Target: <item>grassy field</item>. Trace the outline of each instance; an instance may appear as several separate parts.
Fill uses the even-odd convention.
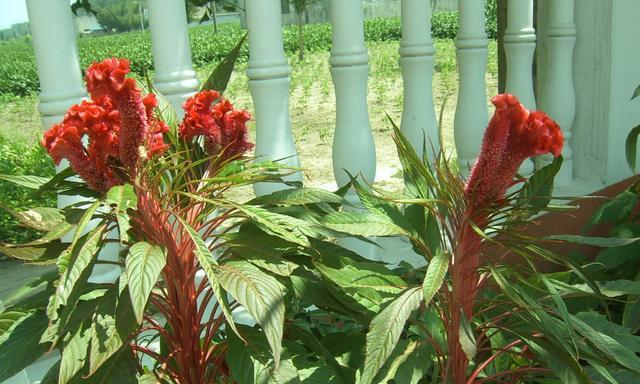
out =
[[[290,108],[294,139],[310,185],[320,185],[332,182],[331,148],[335,123],[335,102],[328,61],[329,54],[325,52],[309,53],[303,63],[294,58],[290,59],[291,69]],[[386,112],[399,124],[402,109],[403,95],[402,78],[398,63],[398,42],[381,42],[369,44],[370,72],[368,94],[368,100],[371,125],[376,145],[377,161],[380,177],[393,174],[398,165],[392,141],[388,139],[390,134],[390,125],[386,118]],[[443,119],[440,123],[443,131],[444,147],[449,150],[453,150],[453,120],[457,89],[457,76],[454,44],[452,40],[436,40],[436,70],[433,89],[436,111],[440,111],[445,100]],[[0,99],[0,135],[21,140],[35,141],[41,130],[36,96],[22,98],[6,97]],[[242,63],[237,66],[228,89],[226,96],[238,106],[252,111],[253,107],[247,84],[246,64]],[[487,93],[489,97],[497,92],[497,63],[495,42],[491,42],[489,50],[489,62],[487,74]],[[204,80],[214,65],[197,69],[200,80]],[[393,185],[399,180],[389,180]],[[255,127],[251,124],[252,136]]]

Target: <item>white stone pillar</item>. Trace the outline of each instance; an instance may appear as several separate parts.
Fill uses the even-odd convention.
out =
[[[349,174],[357,176],[366,183],[374,183],[376,167],[376,153],[369,120],[367,101],[368,63],[368,55],[364,40],[364,13],[362,0],[331,0],[332,46],[330,58],[331,72],[335,90],[336,102],[336,125],[332,151],[334,176],[339,187],[350,182]],[[378,257],[377,247],[354,239],[341,239],[340,244],[359,253],[363,256],[374,259]],[[350,191],[346,197],[351,206],[345,209],[362,209],[354,191]]]
[[[183,112],[182,105],[186,98],[190,97],[198,88],[199,84],[192,64],[185,5],[184,0],[147,0],[147,6],[149,17],[149,23],[155,72],[154,79],[154,87],[166,97],[181,117]]]
[[[78,57],[78,52],[76,38],[77,32],[68,0],[27,0],[26,2],[38,75],[40,84],[39,103],[38,108],[41,114],[43,129],[48,129],[54,124],[60,122],[69,107],[80,102],[86,96],[86,92],[82,77]]]
[[[400,66],[402,70],[404,89],[404,101],[401,125],[401,131],[412,144],[417,153],[421,158],[424,152],[432,160],[440,149],[439,134],[433,102],[432,84],[434,65],[434,48],[431,36],[431,5],[428,1],[420,0],[402,0],[401,6],[402,34],[399,51],[400,55]]]
[[[249,59],[247,73],[249,80],[249,88],[252,96],[255,109],[256,133],[256,143],[255,154],[258,160],[277,160],[288,166],[299,167],[300,163],[294,144],[291,129],[288,94],[289,95],[290,71],[283,47],[281,5],[279,0],[245,0],[246,19],[249,35]],[[282,189],[282,185],[270,183],[259,183],[254,186],[256,195],[261,196]],[[293,181],[302,181],[302,175],[299,171],[288,178]]]
[[[334,176],[339,187],[348,183],[350,179],[347,172],[355,176],[360,174],[366,182],[372,183],[375,177],[376,163],[375,147],[370,125],[367,104],[368,56],[364,41],[364,12],[361,0],[331,0],[332,44],[330,61],[332,77],[335,89],[336,103],[336,125],[333,144],[333,164]]]
[[[540,109],[544,111],[559,124],[563,132],[565,139],[563,151],[563,165],[557,177],[559,184],[570,184],[573,179],[573,153],[571,147],[572,127],[575,119],[576,99],[573,75],[573,54],[576,41],[576,29],[574,21],[574,0],[554,0],[548,2],[549,8],[547,13],[548,17],[547,35],[548,57],[546,61],[547,65],[540,70],[545,71],[540,102]]]
[[[507,67],[505,91],[516,96],[525,107],[530,110],[536,110],[536,103],[534,94],[532,69],[534,52],[536,47],[536,35],[533,26],[534,5],[532,0],[508,0],[508,11],[507,26],[504,37],[504,45]],[[520,168],[520,173],[526,175],[532,174],[533,168],[533,163],[527,159]]]
[[[488,52],[487,47],[488,42],[485,30],[484,11],[484,0],[459,0],[459,31],[456,41],[459,76],[459,89],[454,121],[454,139],[456,144],[458,165],[462,174],[467,175],[477,158],[481,146],[482,136],[488,122],[488,114],[485,79]]]

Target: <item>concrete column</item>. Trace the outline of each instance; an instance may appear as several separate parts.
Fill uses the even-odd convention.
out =
[[[40,84],[39,103],[38,108],[42,116],[43,129],[47,130],[54,124],[60,122],[69,107],[80,102],[86,96],[86,92],[82,77],[78,57],[78,52],[76,38],[77,33],[68,0],[27,0],[26,2],[38,75]]]
[[[576,113],[576,98],[573,75],[574,65],[573,61],[577,30],[574,21],[574,0],[553,0],[548,3],[546,34],[547,54],[546,65],[540,70],[545,72],[539,103],[540,109],[544,111],[560,125],[565,138],[565,142],[562,155],[564,159],[563,165],[557,177],[558,183],[567,185],[573,183],[573,161],[572,140],[572,130]],[[548,155],[545,159],[549,159]]]
[[[422,157],[425,152],[432,161],[440,148],[439,132],[434,109],[432,87],[434,64],[434,49],[431,34],[431,5],[425,0],[402,0],[401,6],[402,18],[402,36],[399,52],[401,57],[399,61],[402,70],[404,89],[404,101],[401,125],[401,131],[412,144],[418,155]]]
[[[459,30],[456,42],[459,73],[459,85],[458,100],[454,120],[454,138],[456,146],[460,171],[466,176],[475,162],[479,152],[484,131],[488,122],[488,116],[485,75],[487,65],[488,43],[485,30],[484,13],[484,0],[459,0]]]
[[[505,93],[513,93],[528,110],[536,110],[536,104],[533,87],[533,75],[532,71],[533,57],[536,46],[536,36],[533,24],[534,5],[532,0],[508,0],[507,28],[503,39],[507,65]],[[521,165],[519,172],[524,175],[530,175],[533,171],[533,162],[527,160]]]
[[[192,66],[191,55],[185,5],[184,0],[147,0],[147,7],[149,15],[149,23],[155,72],[154,79],[154,85],[158,91],[164,95],[180,116],[183,114],[182,103],[200,87]]]
[[[252,96],[255,109],[254,117],[256,122],[256,143],[255,154],[258,161],[275,160],[292,167],[299,167],[300,163],[294,144],[291,128],[288,97],[290,80],[289,76],[290,71],[283,47],[281,6],[279,0],[245,0],[246,21],[249,33],[249,59],[247,73],[249,80],[249,88]],[[257,196],[268,194],[283,188],[284,186],[270,183],[258,183],[253,187]],[[288,177],[292,181],[302,181],[302,174],[298,172]]]

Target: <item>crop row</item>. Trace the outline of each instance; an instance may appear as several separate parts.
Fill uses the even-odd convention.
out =
[[[141,74],[146,69],[153,69],[150,38],[148,33],[131,32],[121,34],[79,39],[78,46],[81,65],[83,69],[92,63],[108,57],[125,57],[129,59],[135,72]],[[29,43],[23,41],[0,44],[0,94],[21,96],[38,92],[38,81],[33,50]],[[239,26],[232,24],[225,24],[216,35],[210,26],[200,26],[189,29],[193,65],[197,68],[219,61],[233,48],[244,32]],[[401,34],[401,22],[399,18],[370,19],[365,22],[365,40],[371,42],[400,40]],[[304,27],[305,47],[307,51],[328,51],[331,46],[331,24],[311,24]],[[443,12],[434,14],[432,21],[432,35],[436,38],[454,38],[457,32],[458,18],[456,12]],[[285,26],[283,32],[285,53],[290,54],[297,50],[297,26]],[[495,23],[489,21],[487,30],[489,37],[495,37]],[[246,44],[240,55],[240,60],[246,60],[248,53]]]

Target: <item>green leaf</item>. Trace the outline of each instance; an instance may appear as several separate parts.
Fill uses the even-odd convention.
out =
[[[132,185],[126,184],[112,187],[107,193],[105,199],[105,203],[114,206],[117,211],[122,212],[126,212],[130,208],[135,208],[137,204],[137,197],[134,190]]]
[[[0,312],[0,340],[2,340],[2,335],[10,329],[16,324],[18,323],[28,316],[33,313],[29,311],[19,310],[7,310],[9,311]]]
[[[418,341],[413,340],[408,342],[401,352],[394,359],[390,361],[391,363],[386,371],[386,373],[382,379],[376,382],[386,383],[394,379],[400,366],[408,360],[411,355],[415,352],[419,344]],[[384,372],[384,368],[382,371]]]
[[[298,253],[296,246],[278,237],[272,236],[265,233],[252,225],[243,225],[238,232],[230,233],[224,235],[226,245],[230,250],[234,257],[242,258],[261,268],[282,276],[289,276],[297,265],[282,258],[282,255],[289,252],[294,254]]]
[[[317,188],[301,188],[299,189],[286,189],[274,192],[268,195],[258,197],[250,201],[249,204],[256,205],[270,205],[281,206],[302,205],[324,203],[331,203],[338,204],[342,202],[342,198],[335,194],[325,190]]]
[[[0,382],[3,382],[16,374],[34,362],[48,350],[49,344],[40,344],[40,336],[47,327],[47,316],[41,311],[35,311],[26,316],[21,317],[18,321],[13,322],[9,328],[0,336]]]
[[[120,351],[124,344],[131,334],[137,327],[136,321],[131,315],[131,295],[124,291],[118,297],[119,289],[113,285],[101,299],[96,309],[91,322],[91,341],[89,369],[88,375],[92,375],[102,368],[102,367],[109,359]],[[126,302],[127,306],[122,308],[122,301]],[[123,313],[124,309],[129,313]],[[119,297],[123,299],[119,301]]]
[[[125,268],[127,276],[131,300],[136,318],[139,324],[142,323],[144,311],[150,294],[154,286],[155,286],[166,263],[166,253],[160,246],[154,245],[144,242],[138,242],[131,247],[125,261]]]
[[[271,276],[266,274],[248,262],[242,261],[232,261],[220,266],[220,272],[216,279],[226,291],[246,309],[262,328],[271,348],[276,367],[279,365],[282,346],[283,325],[285,308],[284,303],[284,286]]]
[[[425,305],[428,305],[442,285],[449,266],[449,258],[447,254],[443,252],[436,253],[428,265],[424,281],[422,286]]]
[[[252,341],[247,346],[232,334],[229,338],[229,348],[226,354],[225,358],[230,369],[232,378],[239,384],[301,384],[296,368],[289,357],[284,355],[280,364],[276,364],[268,353],[269,345],[263,334],[252,328],[242,326],[240,329],[245,339]]]
[[[243,205],[233,204],[232,206],[246,215],[257,226],[268,234],[281,238],[292,243],[307,247],[310,245],[306,235],[312,235],[314,231],[312,223],[289,216],[269,211],[263,208],[247,205]]]
[[[76,244],[80,238],[80,237],[84,235],[85,230],[89,224],[97,210],[100,207],[101,203],[100,201],[95,201],[86,209],[84,213],[81,217],[77,224],[75,233],[71,243]]]
[[[238,42],[236,45],[218,65],[211,74],[203,86],[201,90],[216,90],[222,95],[225,91],[241,49],[247,36],[246,32],[243,37]]]
[[[55,342],[59,336],[60,326],[58,310],[65,305],[71,308],[79,297],[79,293],[90,274],[92,266],[99,251],[105,224],[98,227],[82,238],[82,241],[76,242],[71,252],[67,252],[65,256],[61,256],[59,260],[62,275],[56,289],[56,293],[51,297],[47,309],[47,314],[51,320],[51,324],[44,335],[42,340]],[[68,262],[68,266],[64,264]]]
[[[46,183],[51,179],[49,178],[31,175],[6,175],[0,174],[0,180],[4,180],[19,186],[27,188],[36,190]]]
[[[366,351],[365,360],[359,384],[371,384],[379,371],[393,351],[397,343],[404,328],[405,324],[412,312],[418,308],[422,299],[422,290],[416,287],[407,290],[395,300],[388,305],[382,312],[372,320],[366,338]]]
[[[640,124],[631,130],[626,139],[625,144],[625,151],[627,163],[631,171],[634,173],[636,172],[636,160],[637,141],[640,134]]]
[[[572,322],[576,330],[590,342],[597,349],[608,358],[620,365],[636,372],[640,372],[640,358],[633,352],[610,336],[609,336],[597,331],[592,327],[574,315],[572,318]]]
[[[17,246],[13,247],[2,245],[0,245],[0,253],[10,257],[32,263],[41,264],[53,264],[62,252],[67,249],[68,245],[58,241],[43,245],[30,247]]]
[[[606,316],[595,311],[579,312],[575,316],[589,325],[596,330],[613,338],[630,350],[636,353],[640,352],[640,336],[633,335],[630,329],[624,326],[609,321]]]
[[[627,189],[610,200],[600,205],[595,211],[586,225],[584,230],[587,231],[594,225],[606,223],[617,223],[626,221],[632,213],[638,201],[638,196],[631,190]]]
[[[568,242],[577,244],[581,244],[594,246],[601,247],[618,247],[628,245],[636,242],[640,240],[640,237],[630,238],[597,237],[593,237],[577,235],[553,235],[544,237],[544,239],[551,240],[556,240]]]
[[[639,96],[640,96],[640,86],[638,86],[634,91],[632,96],[631,99],[632,100]]]
[[[58,380],[58,384],[67,384],[76,374],[82,370],[86,362],[91,334],[90,330],[84,327],[82,327],[76,331],[62,351],[61,362]]]
[[[475,358],[477,351],[476,343],[472,328],[470,323],[465,314],[461,312],[460,319],[459,338],[459,342],[468,360],[471,361]]]
[[[376,236],[408,235],[406,231],[386,217],[368,212],[343,211],[332,213],[324,217],[321,222],[327,227],[336,231],[354,235],[358,235],[367,237]]]
[[[39,231],[50,231],[54,230],[65,223],[65,217],[59,209],[47,207],[37,207],[22,211],[16,211],[9,208],[0,206],[2,208],[6,210],[19,221],[20,224],[26,227],[32,228]]]
[[[83,384],[138,384],[137,373],[137,362],[134,354],[128,345],[125,345],[100,367],[97,372],[87,378],[83,378],[81,382]]]
[[[128,231],[131,227],[130,222],[130,218],[126,211],[130,208],[135,208],[137,204],[137,197],[132,187],[129,183],[124,185],[113,187],[108,191],[105,200],[105,204],[114,205],[116,218],[118,225],[120,238],[121,242],[126,242],[129,240]]]
[[[562,165],[563,161],[562,156],[558,156],[549,164],[536,171],[524,184],[518,195],[517,201],[516,205],[522,205],[537,211],[545,208],[548,204],[551,198],[554,184],[554,180]]]
[[[372,263],[359,262],[352,265],[344,265],[339,268],[332,268],[323,264],[314,261],[314,265],[324,278],[339,287],[340,292],[354,299],[367,310],[377,313],[382,305],[404,290],[407,286],[406,282],[383,265]]]

